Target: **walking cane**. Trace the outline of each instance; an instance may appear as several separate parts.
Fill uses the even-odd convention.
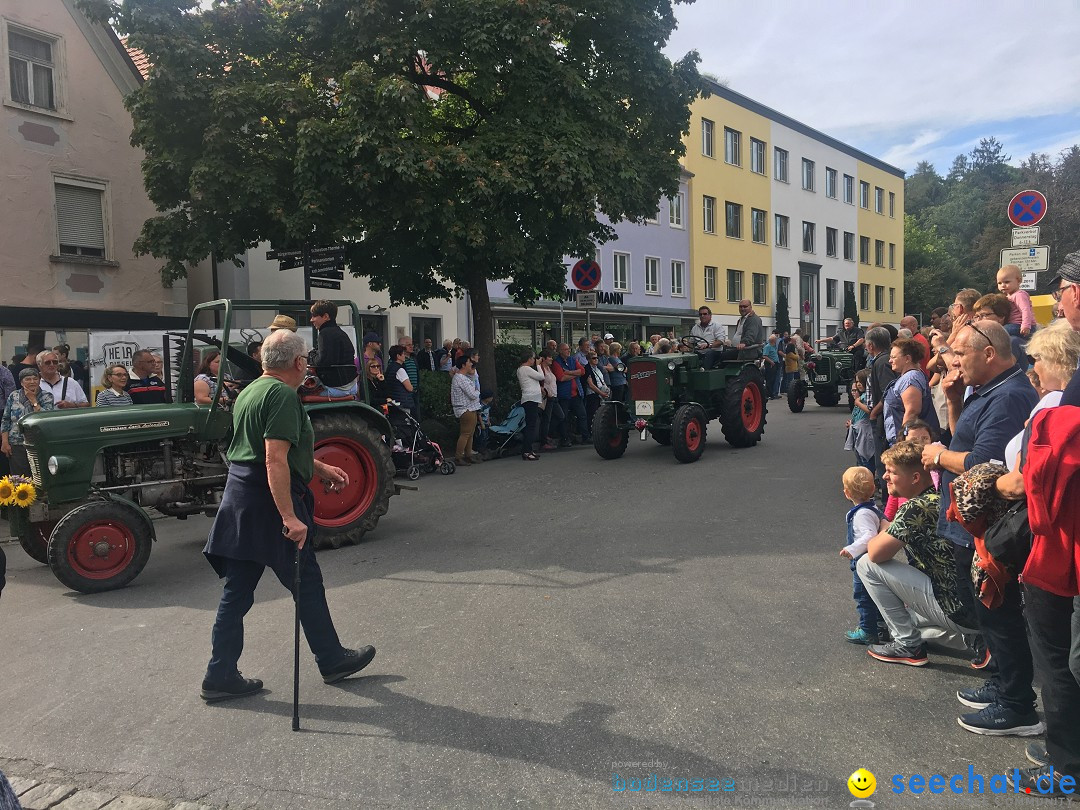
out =
[[[300,730],[299,703],[299,671],[300,649],[300,617],[298,600],[300,584],[300,546],[297,544],[294,562],[294,580],[293,584],[294,612],[294,676],[292,730],[296,731]],[[286,529],[283,525],[283,534]]]

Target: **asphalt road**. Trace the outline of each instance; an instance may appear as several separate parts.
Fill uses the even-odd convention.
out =
[[[368,542],[320,555],[338,631],[347,645],[375,644],[379,655],[361,677],[326,687],[305,647],[301,683],[303,732],[291,733],[292,603],[272,576],[265,576],[248,620],[243,672],[266,680],[267,693],[208,708],[197,698],[221,584],[200,555],[209,520],[167,521],[144,573],[124,590],[89,597],[69,592],[16,546],[8,546],[10,582],[0,606],[0,765],[15,773],[46,764],[78,784],[238,808],[602,807],[625,804],[667,807],[678,801],[733,807],[847,807],[847,775],[864,766],[878,777],[877,807],[972,806],[975,798],[890,793],[892,774],[994,774],[1022,764],[1025,740],[977,737],[957,727],[955,689],[982,682],[965,659],[931,651],[931,665],[920,670],[876,662],[841,636],[856,623],[848,566],[839,556],[846,504],[840,493],[840,473],[853,459],[842,450],[844,411],[813,406],[796,416],[776,402],[761,445],[738,451],[727,446],[714,422],[704,457],[694,465],[678,465],[667,448],[634,437],[624,459],[604,462],[589,449],[569,450],[526,464],[514,458],[421,479],[419,491],[399,496]],[[614,787],[649,775],[702,781],[703,792],[619,792]],[[980,807],[1031,803],[1028,797],[982,796]],[[710,779],[734,789],[710,794]]]

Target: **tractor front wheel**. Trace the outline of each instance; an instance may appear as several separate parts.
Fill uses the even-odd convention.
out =
[[[603,403],[598,409],[594,417],[592,428],[594,449],[603,459],[612,459],[621,458],[627,447],[629,430],[618,428],[618,406],[612,403]]]
[[[672,426],[671,437],[675,458],[682,463],[691,463],[697,461],[702,455],[706,440],[706,432],[707,416],[703,408],[698,405],[683,405],[677,409]]]
[[[32,558],[39,563],[48,564],[48,544],[51,533],[57,522],[30,523],[19,532],[19,542],[24,551]]]
[[[730,445],[734,447],[750,447],[756,445],[760,440],[765,428],[767,407],[764,381],[759,369],[754,366],[745,366],[738,376],[729,380],[726,387],[724,404],[721,414],[721,423],[723,434]]]
[[[72,510],[58,522],[50,537],[48,547],[48,562],[53,573],[60,582],[73,590],[88,594],[121,588],[131,582],[144,568],[149,558],[152,546],[152,531],[150,521],[140,508],[124,502],[107,500],[87,503]]]
[[[795,380],[790,383],[787,395],[789,409],[794,413],[799,413],[803,411],[805,404],[807,392],[807,385],[805,381],[799,380]]]
[[[359,542],[365,533],[375,528],[381,516],[388,511],[390,497],[395,494],[395,468],[390,450],[377,432],[358,416],[344,411],[331,411],[311,415],[315,437],[315,458],[324,463],[343,469],[349,477],[349,485],[337,493],[324,487],[317,477],[309,483],[315,499],[314,516],[318,529],[314,540],[316,549],[334,548]]]

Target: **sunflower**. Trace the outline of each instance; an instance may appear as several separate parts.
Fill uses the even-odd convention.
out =
[[[15,505],[25,508],[31,505],[36,500],[36,490],[32,483],[21,483],[15,487],[14,496],[14,501]]]
[[[9,477],[5,477],[0,480],[0,506],[9,506],[13,504],[15,500],[15,487]]]

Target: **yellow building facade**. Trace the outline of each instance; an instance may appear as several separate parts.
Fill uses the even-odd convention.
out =
[[[789,323],[814,338],[830,335],[842,324],[845,294],[854,294],[863,325],[877,321],[897,323],[903,315],[903,171],[726,88],[712,83],[710,96],[694,102],[684,164],[690,175],[687,204],[691,212],[689,291],[694,307],[710,306],[716,319],[733,331],[738,315],[738,300],[749,299],[767,327],[774,326],[778,295],[787,298]]]

